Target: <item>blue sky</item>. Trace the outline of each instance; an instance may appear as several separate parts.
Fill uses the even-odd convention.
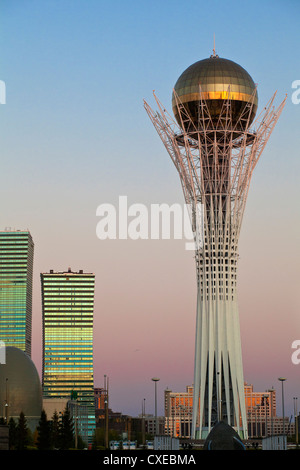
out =
[[[172,87],[185,68],[212,53],[214,33],[218,55],[236,61],[246,69],[258,85],[260,111],[277,89],[276,105],[288,94],[285,109],[255,171],[247,204],[240,245],[240,310],[245,376],[258,392],[276,384],[277,376],[290,374],[286,385],[291,401],[297,392],[299,371],[290,361],[292,341],[300,337],[298,288],[299,234],[299,135],[300,107],[291,102],[292,82],[300,78],[300,64],[298,58],[299,30],[299,9],[297,1],[177,1],[27,0],[1,1],[1,43],[0,77],[6,84],[6,105],[0,105],[1,124],[0,227],[29,228],[35,241],[34,324],[34,359],[39,369],[41,364],[41,315],[39,273],[51,269],[83,269],[96,272],[95,357],[95,383],[100,387],[105,373],[111,377],[113,409],[136,414],[142,399],[147,396],[150,412],[153,405],[151,376],[161,376],[161,392],[166,386],[178,392],[192,382],[195,315],[195,275],[192,257],[176,242],[154,244],[109,242],[103,246],[95,236],[97,205],[106,202],[117,202],[119,195],[127,195],[130,201],[148,204],[156,202],[183,202],[179,178],[143,107],[143,98],[153,105],[153,89],[170,112]],[[132,351],[141,350],[139,358]]]

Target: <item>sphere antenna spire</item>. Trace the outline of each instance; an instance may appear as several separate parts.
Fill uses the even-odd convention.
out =
[[[215,34],[214,32],[213,49],[213,55],[211,55],[211,58],[216,58],[220,57],[216,54],[215,45]]]
[[[215,49],[215,32],[214,35],[214,41],[213,54],[214,58],[216,56]]]

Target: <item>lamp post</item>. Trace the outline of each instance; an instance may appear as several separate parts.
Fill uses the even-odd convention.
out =
[[[274,394],[274,388],[268,390],[268,391],[270,394],[270,409],[271,425],[271,434],[273,437],[274,432],[273,419],[273,408],[274,404],[273,400]]]
[[[108,437],[108,409],[109,405],[108,400],[108,378],[105,374],[104,377],[104,388],[105,412],[105,446],[107,450],[109,446]]]
[[[257,414],[258,406],[257,404],[254,408],[255,414],[255,435],[256,439],[258,437],[257,424]]]
[[[6,378],[6,390],[5,407],[5,416],[6,426],[8,423],[8,408],[9,404],[8,393],[8,378]]]
[[[283,422],[283,435],[285,435],[285,421],[284,404],[284,393],[283,384],[286,379],[286,378],[281,377],[277,379],[281,382],[282,386],[282,406]]]
[[[142,404],[142,441],[144,447],[145,445],[145,399],[144,397]]]
[[[156,377],[155,377],[153,378],[152,379],[152,380],[155,384],[155,435],[157,435],[157,383],[160,379]]]
[[[294,408],[295,424],[295,439],[296,445],[298,448],[298,418],[297,413],[298,415],[297,406],[297,397],[294,397]]]
[[[269,395],[265,394],[264,396],[263,394],[264,399],[265,413],[265,436],[266,438],[268,434],[267,429],[267,407]]]

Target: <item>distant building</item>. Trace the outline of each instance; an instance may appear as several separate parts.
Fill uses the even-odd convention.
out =
[[[265,392],[254,392],[253,386],[246,383],[244,385],[245,403],[249,438],[262,437],[273,435],[286,434],[291,435],[295,433],[295,424],[286,416],[283,425],[283,418],[276,416],[276,393],[275,389],[271,389]],[[186,386],[186,392],[173,392],[167,388],[165,392],[165,434],[174,437],[190,438],[191,434],[193,399],[193,386]]]
[[[29,231],[17,231],[5,230],[0,233],[0,340],[4,342],[6,346],[11,346],[16,347],[23,351],[30,357],[31,353],[32,319],[32,289],[33,267],[34,244],[31,235]]]
[[[91,443],[90,432],[90,407],[75,400],[69,400],[68,403],[68,407],[74,426],[75,446],[77,446],[79,435],[85,444]]]
[[[265,436],[272,434],[270,433],[280,434],[280,426],[283,430],[282,422],[282,418],[276,418],[276,393],[275,389],[271,389],[265,392],[254,392],[253,385],[245,383],[244,387],[245,393],[245,399],[248,428],[248,437]]]
[[[101,388],[97,387],[98,388],[94,388],[94,395],[95,405],[95,409],[102,410],[100,409],[104,410],[105,408],[105,402],[107,399],[107,391],[105,388]]]
[[[186,386],[186,392],[173,392],[167,388],[165,391],[165,434],[170,436],[179,437],[185,436],[186,437],[191,437],[192,412],[193,408],[193,386]]]
[[[7,425],[0,425],[0,451],[5,450],[9,450],[9,426]]]
[[[44,398],[65,398],[75,400],[81,405],[88,407],[89,413],[87,435],[90,443],[93,438],[95,426],[94,386],[93,379],[93,321],[95,277],[93,273],[73,272],[69,269],[65,272],[56,272],[52,270],[48,273],[41,273],[43,324],[43,357],[42,380]]]
[[[140,443],[144,442],[147,437],[155,435],[155,416],[151,414],[141,414],[137,417],[133,417],[129,415],[125,415],[120,412],[115,412],[108,408],[108,427],[109,431],[114,431],[129,440],[136,440]],[[105,408],[96,408],[96,427],[104,429],[106,425],[106,421]],[[157,417],[158,431],[157,429],[159,435],[164,435],[164,417],[162,416]],[[103,392],[105,397],[105,389],[95,389],[95,395]],[[100,401],[96,401],[96,403],[101,403],[103,396]]]
[[[76,400],[72,400],[65,398],[43,398],[43,408],[47,415],[47,419],[51,421],[55,413],[56,413],[60,421],[67,407],[73,422],[74,428],[74,432],[75,440],[79,435],[85,443],[89,443],[89,437],[88,433],[89,425],[89,418],[90,410],[88,406],[82,404]]]
[[[146,415],[145,418],[145,429],[146,433],[151,434],[149,435],[155,436],[155,434],[160,435],[164,435],[165,433],[165,420],[163,416],[158,416],[157,419],[157,433],[156,430],[156,420],[155,416],[151,415]]]

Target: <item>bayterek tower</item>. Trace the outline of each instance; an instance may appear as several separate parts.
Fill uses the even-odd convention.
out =
[[[205,439],[212,428],[218,421],[224,421],[234,428],[242,438],[247,438],[247,421],[245,408],[244,383],[237,294],[238,243],[245,206],[252,174],[284,106],[286,98],[276,109],[273,105],[276,92],[257,118],[258,96],[256,84],[246,70],[235,62],[219,57],[214,50],[212,55],[189,66],[178,79],[174,87],[172,97],[173,118],[153,93],[158,108],[154,112],[145,100],[144,106],[154,126],[166,148],[179,174],[186,204],[191,208],[191,222],[195,240],[195,252],[197,287],[197,299],[192,430],[191,438]]]

